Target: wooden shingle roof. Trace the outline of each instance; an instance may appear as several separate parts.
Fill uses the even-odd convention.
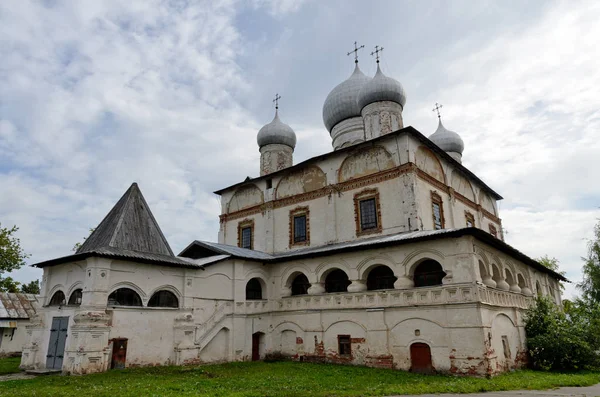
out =
[[[101,249],[112,248],[170,256],[175,256],[169,245],[142,194],[137,183],[133,183],[108,214],[77,251],[76,254],[96,251]]]

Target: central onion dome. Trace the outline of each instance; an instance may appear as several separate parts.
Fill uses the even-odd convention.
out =
[[[361,109],[358,105],[357,99],[361,88],[372,79],[364,75],[356,63],[353,74],[346,80],[335,87],[328,95],[323,106],[323,121],[328,131],[331,132],[334,126],[340,122],[347,119],[361,116]]]
[[[390,77],[384,75],[377,63],[377,71],[375,75],[368,83],[364,84],[358,95],[358,106],[360,110],[371,103],[387,101],[395,102],[404,108],[406,101],[406,95],[403,87],[400,82]]]
[[[260,148],[261,147],[271,144],[279,144],[288,146],[294,149],[297,141],[295,132],[290,126],[282,122],[279,118],[277,108],[273,121],[267,124],[260,129],[257,136],[257,142]]]
[[[458,133],[449,130],[444,127],[441,121],[441,118],[439,118],[439,122],[437,130],[428,138],[440,148],[449,154],[458,161],[461,161],[463,150],[464,152],[464,143],[462,139]]]

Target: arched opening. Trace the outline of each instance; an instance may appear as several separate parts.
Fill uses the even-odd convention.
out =
[[[420,373],[429,373],[433,372],[433,367],[432,362],[431,351],[429,345],[422,343],[414,343],[410,346],[411,366],[410,371]]]
[[[292,296],[299,295],[306,295],[311,285],[307,278],[304,274],[300,273],[293,280],[291,285],[292,295]]]
[[[543,292],[542,287],[539,281],[536,281],[536,292],[539,297],[543,296]]]
[[[177,308],[179,307],[178,300],[177,296],[173,292],[166,290],[160,290],[153,294],[148,303],[148,307],[160,307]]]
[[[51,299],[49,303],[49,306],[56,306],[65,305],[66,303],[65,294],[61,291],[60,290],[55,292]]]
[[[498,283],[500,281],[504,281],[504,278],[503,278],[497,265],[493,264],[492,265],[493,276],[492,274],[492,279]]]
[[[262,294],[262,286],[260,280],[257,278],[251,278],[253,279],[249,280],[246,286],[246,300],[261,300],[263,299]]]
[[[142,306],[142,301],[139,295],[133,290],[129,288],[119,288],[111,293],[108,298],[108,306]]]
[[[69,298],[68,305],[81,305],[82,297],[82,289],[75,289],[71,294]]]
[[[509,269],[505,269],[506,278],[506,282],[511,286],[516,284],[513,276],[510,270]]]
[[[348,287],[351,283],[347,275],[343,270],[339,269],[334,269],[326,276],[325,283],[325,290],[327,293],[346,292]]]
[[[414,281],[415,287],[422,287],[431,286],[442,285],[442,280],[446,275],[441,265],[437,261],[429,259],[425,261],[418,265],[414,272]]]
[[[480,278],[483,280],[488,276],[488,273],[483,262],[480,259],[478,263],[479,265]]]
[[[367,290],[375,290],[392,289],[394,288],[394,284],[397,278],[394,274],[392,269],[385,265],[381,265],[372,269],[369,273],[367,279]]]
[[[527,286],[524,278],[522,274],[518,274],[517,278],[518,282],[518,286],[522,289],[526,288]]]

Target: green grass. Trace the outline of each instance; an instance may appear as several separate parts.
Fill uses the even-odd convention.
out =
[[[20,372],[19,367],[21,359],[20,357],[12,357],[8,358],[0,358],[0,375],[10,374],[11,373],[16,373]]]
[[[544,389],[562,386],[588,386],[600,382],[600,372],[588,372],[572,374],[547,373],[530,371],[518,371],[489,379],[446,376],[439,375],[433,376],[418,375],[400,371],[359,367],[288,362],[266,363],[261,362],[181,367],[160,367],[119,370],[84,376],[43,376],[28,380],[7,381],[0,384],[0,396],[72,396],[91,395],[95,397],[156,396],[287,396],[379,396],[399,394],[442,393],[460,393],[523,389]]]

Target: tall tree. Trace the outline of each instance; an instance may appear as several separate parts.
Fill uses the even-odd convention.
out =
[[[564,276],[566,275],[566,272],[559,269],[559,260],[554,257],[550,258],[548,255],[544,255],[544,256],[534,259],[538,262],[544,266]],[[559,284],[561,289],[564,290],[564,285],[561,281]]]
[[[17,292],[19,283],[15,281],[10,277],[3,278],[4,273],[10,272],[18,269],[25,264],[25,260],[29,255],[24,252],[20,244],[20,240],[15,236],[18,229],[17,225],[10,228],[3,228],[0,222],[0,291]]]
[[[40,280],[36,279],[27,284],[23,284],[21,287],[21,292],[25,293],[34,294],[40,294],[40,286],[39,281]]]
[[[593,239],[589,241],[588,248],[588,253],[587,257],[581,258],[584,260],[583,271],[583,281],[577,285],[582,292],[582,299],[590,304],[600,305],[600,221],[594,226],[594,235]]]

